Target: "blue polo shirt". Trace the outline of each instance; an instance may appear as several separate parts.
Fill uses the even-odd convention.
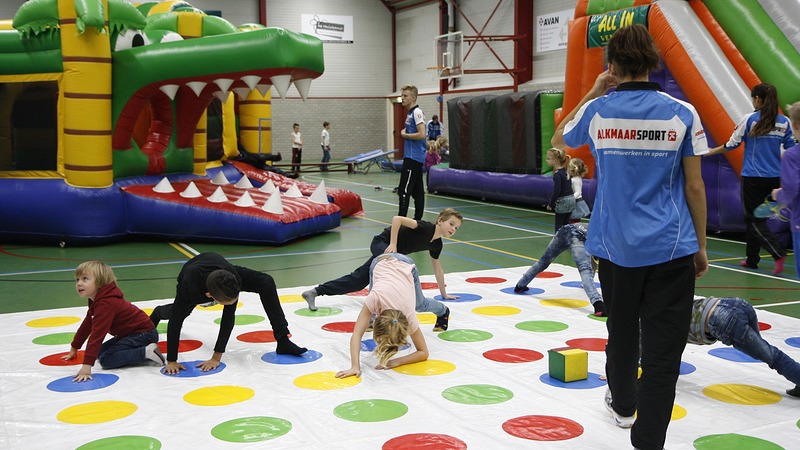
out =
[[[586,243],[588,253],[624,267],[640,267],[654,265],[696,253],[700,249],[684,193],[685,176],[682,167],[682,158],[706,154],[708,150],[705,134],[694,106],[659,91],[656,83],[632,82],[619,85],[616,91],[587,102],[566,126],[564,132],[565,143],[574,149],[588,143],[597,165],[598,188]]]
[[[774,127],[768,134],[760,136],[751,136],[750,131],[762,116],[759,110],[746,115],[739,123],[725,146],[726,151],[735,149],[744,141],[745,146],[741,174],[742,176],[767,178],[780,176],[781,152],[781,144],[786,150],[794,145],[793,134],[787,117],[781,114],[777,115]]]
[[[404,139],[404,158],[409,158],[420,163],[424,163],[427,146],[425,139],[419,140]],[[417,124],[425,122],[423,113],[419,106],[415,106],[408,111],[405,123],[405,129],[406,133],[417,133]]]

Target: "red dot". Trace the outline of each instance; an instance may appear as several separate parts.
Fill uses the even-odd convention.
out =
[[[758,323],[759,327],[759,330],[762,331],[768,330],[772,328],[773,327],[769,324],[761,322]]]
[[[62,356],[70,354],[68,352],[64,352],[51,355],[42,358],[38,361],[43,365],[50,366],[66,366],[79,365],[83,363],[84,351],[82,350],[78,350],[76,357],[70,360],[65,361],[61,359]]]
[[[250,343],[270,343],[276,341],[274,337],[273,331],[269,330],[263,330],[261,331],[254,331],[241,334],[236,338],[240,341]]]
[[[354,329],[355,323],[356,322],[349,321],[345,322],[333,322],[325,324],[321,328],[326,331],[342,333],[352,333]]]
[[[483,353],[484,357],[490,360],[506,363],[522,363],[536,361],[543,358],[543,354],[533,350],[518,348],[502,348],[487,351]]]
[[[421,289],[426,290],[438,289],[439,287],[437,283],[433,282],[421,282]]]
[[[525,439],[539,441],[558,441],[571,439],[579,436],[583,434],[584,428],[576,422],[562,417],[549,416],[529,415],[511,419],[503,423],[502,427],[504,431],[513,436]]]
[[[202,346],[202,342],[197,340],[180,340],[178,350],[179,353],[187,352],[192,351]],[[159,350],[163,353],[167,353],[167,341],[160,341],[158,344]]]
[[[566,341],[566,344],[571,347],[580,349],[588,351],[605,351],[607,339],[603,338],[579,338]]]
[[[441,434],[435,434],[419,433],[417,434],[410,434],[396,437],[386,441],[382,447],[382,450],[415,450],[419,449],[440,450],[463,450],[467,449],[466,443],[452,436]]]
[[[369,290],[365,288],[358,291],[352,292],[346,295],[355,296],[366,296],[369,294]]]
[[[535,278],[556,278],[564,276],[562,275],[564,274],[554,272],[544,271],[538,274]]]
[[[473,277],[465,279],[467,283],[483,284],[494,284],[505,283],[507,280],[503,278],[495,277]]]

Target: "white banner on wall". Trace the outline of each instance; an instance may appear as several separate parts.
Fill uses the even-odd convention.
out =
[[[560,50],[564,50],[567,48],[569,20],[573,18],[574,14],[574,10],[566,10],[539,16],[536,21],[536,52],[539,53]]]
[[[353,16],[348,16],[313,14],[301,14],[301,32],[307,34],[317,37],[327,43],[353,43]]]

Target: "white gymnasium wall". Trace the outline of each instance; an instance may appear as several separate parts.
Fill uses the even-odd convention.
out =
[[[527,83],[526,89],[536,90],[543,89],[563,89],[566,66],[566,50],[560,50],[547,52],[537,53],[535,51],[537,45],[536,40],[535,27],[537,26],[536,17],[566,10],[572,10],[574,13],[575,2],[571,0],[536,0],[534,3],[534,15],[533,19],[534,33],[533,78],[531,82]]]
[[[14,16],[19,7],[26,1],[24,0],[2,0],[0,3],[0,20],[8,20],[13,19]]]

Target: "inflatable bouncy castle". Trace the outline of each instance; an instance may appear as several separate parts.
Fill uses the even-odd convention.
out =
[[[176,239],[269,243],[279,243],[339,226],[341,216],[361,212],[360,197],[347,191],[323,188],[313,201],[307,197],[319,187],[295,182],[278,175],[227,162],[244,149],[269,153],[270,129],[259,125],[271,116],[270,91],[273,86],[282,97],[293,82],[304,99],[313,80],[324,72],[322,44],[317,38],[283,29],[249,25],[238,28],[223,19],[203,13],[184,2],[174,1],[132,4],[124,0],[31,0],[22,5],[12,21],[0,22],[0,218],[0,240],[19,242],[96,244],[134,234]],[[267,181],[276,190],[261,189]],[[290,188],[301,195],[285,196]]]

